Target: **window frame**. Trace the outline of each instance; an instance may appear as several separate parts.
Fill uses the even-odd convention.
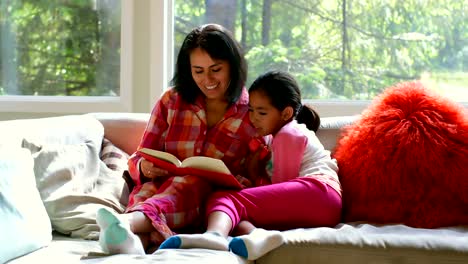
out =
[[[174,18],[174,0],[150,1],[150,24],[149,28],[150,32],[150,45],[149,43],[150,55],[149,92],[148,110],[146,111],[150,112],[156,102],[160,97],[169,87],[169,82],[174,72],[173,32]]]
[[[70,113],[76,113],[99,112],[107,111],[114,112],[127,112],[131,111],[132,105],[132,98],[133,58],[132,54],[133,46],[133,32],[134,6],[131,0],[122,0],[121,5],[121,47],[120,70],[120,96],[31,96],[27,95],[23,96],[13,95],[0,96],[0,112],[57,113],[63,114]]]

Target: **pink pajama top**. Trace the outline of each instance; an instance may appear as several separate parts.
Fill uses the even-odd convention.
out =
[[[336,160],[331,158],[330,151],[326,150],[313,131],[309,130],[304,124],[298,124],[295,119],[281,128],[273,138],[271,144],[272,155],[270,176],[272,174],[271,183],[277,183],[287,181],[299,177],[313,177],[325,183],[334,189],[341,195],[342,191],[338,176],[338,168]]]

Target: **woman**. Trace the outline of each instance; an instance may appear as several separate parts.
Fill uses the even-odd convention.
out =
[[[177,58],[173,87],[164,93],[155,106],[139,146],[168,152],[173,154],[181,160],[194,155],[202,155],[222,159],[234,175],[246,175],[244,157],[249,155],[248,141],[257,134],[249,120],[248,113],[248,94],[245,88],[247,66],[239,45],[230,32],[221,26],[214,24],[208,24],[194,29],[186,36]],[[134,153],[129,160],[129,173],[136,186],[130,194],[129,205],[124,215],[118,215],[105,209],[100,209],[97,214],[97,221],[101,230],[99,241],[104,250],[110,253],[124,253],[143,254],[151,246],[157,246],[167,238],[175,234],[174,231],[202,225],[203,204],[213,187],[207,182],[195,176],[174,176]],[[247,186],[249,182],[246,178],[239,176]]]

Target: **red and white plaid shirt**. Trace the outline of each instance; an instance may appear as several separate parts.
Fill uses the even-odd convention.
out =
[[[238,101],[229,107],[223,118],[213,127],[208,128],[207,123],[204,98],[200,95],[193,105],[182,100],[175,90],[171,89],[165,92],[154,108],[139,146],[168,152],[173,154],[181,160],[196,155],[207,156],[222,159],[234,175],[245,175],[245,169],[243,165],[243,159],[248,153],[248,141],[257,134],[249,119],[248,110],[248,94],[245,87]],[[138,164],[141,158],[138,154],[134,153],[129,160],[129,172],[136,186],[141,184],[139,168]]]

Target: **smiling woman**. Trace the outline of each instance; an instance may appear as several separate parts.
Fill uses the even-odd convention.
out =
[[[228,88],[230,81],[230,67],[228,62],[223,60],[218,60],[211,58],[210,54],[200,48],[195,48],[190,54],[190,61],[193,79],[202,92],[207,98],[209,100],[225,100],[224,95]]]
[[[156,102],[138,148],[147,148],[172,154],[180,160],[195,156],[204,156],[222,160],[236,178],[248,179],[249,174],[246,168],[246,161],[251,154],[249,148],[249,141],[257,135],[248,117],[248,95],[245,87],[246,65],[243,55],[231,32],[216,24],[206,24],[195,28],[188,33],[178,54],[172,85]],[[143,248],[150,250],[180,229],[191,229],[203,221],[203,211],[206,199],[215,187],[211,183],[191,172],[180,175],[157,164],[154,159],[146,159],[138,150],[130,158],[128,171],[135,186],[131,194],[125,214],[114,216],[112,212],[98,211],[97,219],[101,229],[100,241],[104,250],[111,254],[124,253],[144,254]],[[118,243],[110,243],[108,239],[120,235],[123,239]]]

